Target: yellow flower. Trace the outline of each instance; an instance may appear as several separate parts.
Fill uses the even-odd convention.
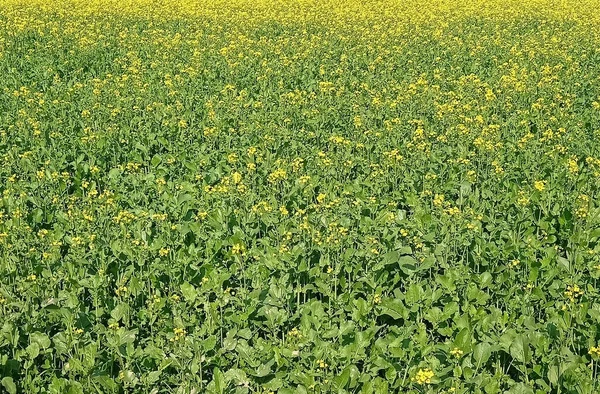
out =
[[[528,202],[530,201],[528,197],[527,198],[524,191],[519,191],[519,196],[517,200],[517,203],[522,206],[525,206],[530,203]]]
[[[454,347],[450,352],[450,354],[457,358],[460,358],[464,353],[461,349]]]
[[[566,290],[564,294],[571,302],[575,302],[577,298],[581,297],[584,293],[583,289],[581,289],[578,285],[574,284],[576,285],[568,285]]]
[[[547,181],[539,180],[534,182],[534,188],[540,192],[545,190]]]
[[[454,215],[458,215],[460,213],[460,209],[457,207],[451,207],[445,210],[445,211],[448,215],[452,216]]]
[[[170,248],[161,248],[159,251],[159,255],[162,257],[167,256],[169,254],[170,250]]]
[[[428,368],[424,368],[426,369],[420,369],[417,373],[413,379],[415,382],[421,385],[425,384],[429,384],[431,383],[431,379],[435,376],[433,371]]]
[[[446,197],[442,194],[435,194],[433,201],[433,204],[438,207],[443,205],[445,198]]]
[[[184,338],[187,333],[185,329],[181,328],[174,328],[174,336],[175,337],[171,338],[171,342],[178,341]]]
[[[232,250],[232,254],[237,255],[241,255],[241,256],[245,255],[245,249],[244,245],[240,243],[237,243],[233,245]]]
[[[596,346],[592,346],[589,351],[588,354],[589,354],[594,358],[600,358],[600,346],[594,347]]]
[[[578,196],[578,206],[575,211],[577,217],[581,219],[586,219],[589,213],[589,203],[590,199],[589,196],[583,194]]]
[[[573,174],[577,174],[579,171],[578,162],[573,158],[568,161],[568,166],[569,172]]]
[[[317,201],[319,204],[323,203],[326,197],[326,194],[322,193],[320,193],[317,197]]]
[[[285,170],[280,168],[272,172],[268,177],[268,181],[271,183],[275,183],[279,181],[285,180],[287,178],[287,174]]]
[[[294,327],[293,329],[288,332],[288,336],[291,337],[295,337],[299,338],[302,337],[302,336],[299,330],[297,330],[299,329]]]
[[[119,296],[123,295],[127,293],[128,289],[126,286],[120,286],[115,290],[115,294],[118,296]]]

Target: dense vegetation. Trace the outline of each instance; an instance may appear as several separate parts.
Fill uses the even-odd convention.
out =
[[[597,363],[600,358],[600,207],[600,18],[598,1],[502,0],[472,1],[210,0],[159,1],[1,0],[0,13],[0,391],[11,393],[594,393],[600,391]]]

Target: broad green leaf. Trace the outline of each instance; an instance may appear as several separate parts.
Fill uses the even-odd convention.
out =
[[[490,344],[485,342],[481,342],[476,345],[473,350],[473,358],[478,368],[485,364],[491,356],[491,350],[492,348]]]
[[[518,335],[513,341],[510,347],[510,352],[511,356],[520,362],[525,364],[529,363],[531,358],[531,354],[528,342],[524,335]]]
[[[187,302],[192,303],[195,301],[197,294],[196,290],[194,286],[186,282],[179,287],[182,293],[182,294]]]
[[[2,385],[8,394],[16,394],[17,392],[17,388],[14,382],[12,377],[4,377],[1,381]]]
[[[571,266],[570,261],[564,257],[558,256],[557,259],[558,265],[569,271]]]
[[[51,344],[51,340],[50,339],[47,335],[40,332],[35,332],[31,334],[30,335],[30,342],[32,343],[36,343],[41,349],[45,349],[49,348]]]
[[[220,369],[218,368],[214,368],[213,373],[213,379],[215,391],[217,393],[222,394],[225,392],[226,386],[224,378],[222,373]]]

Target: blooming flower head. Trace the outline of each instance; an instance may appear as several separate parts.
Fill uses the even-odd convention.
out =
[[[540,192],[545,190],[546,186],[546,181],[539,180],[534,182],[534,188]]]
[[[463,350],[460,349],[455,347],[450,352],[450,354],[457,358],[459,358],[464,354]]]
[[[432,379],[435,375],[433,371],[428,368],[424,368],[426,369],[419,369],[419,371],[418,371],[413,379],[416,383],[422,385],[426,384],[430,384]]]

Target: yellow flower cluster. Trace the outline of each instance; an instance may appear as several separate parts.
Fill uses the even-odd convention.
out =
[[[450,354],[457,358],[459,358],[464,354],[463,350],[462,350],[458,348],[453,348],[450,352]]]
[[[575,210],[575,213],[577,217],[581,219],[585,219],[587,218],[589,213],[590,199],[588,195],[587,195],[582,194],[578,196],[577,201],[577,206]]]
[[[534,182],[534,188],[540,192],[545,190],[546,188],[546,184],[547,182],[542,180],[538,180]]]
[[[270,173],[268,178],[269,182],[274,183],[284,180],[287,178],[287,173],[284,169],[278,168],[280,169],[277,169],[271,173]]]
[[[174,331],[174,337],[172,338],[171,339],[172,342],[178,341],[184,338],[185,337],[187,333],[185,329],[181,328],[174,328],[173,333]]]
[[[302,338],[302,334],[301,333],[298,329],[299,328],[294,327],[292,330],[288,331],[288,336],[292,338]]]
[[[585,293],[584,292],[577,284],[574,285],[568,285],[566,291],[565,289],[564,295],[572,302],[574,302]]]
[[[232,248],[232,254],[241,256],[245,255],[245,248],[243,244],[239,243],[235,243]]]
[[[436,375],[434,373],[431,369],[427,368],[424,368],[426,369],[419,369],[419,370],[413,378],[413,381],[420,385],[429,384],[432,382],[432,378]]]

